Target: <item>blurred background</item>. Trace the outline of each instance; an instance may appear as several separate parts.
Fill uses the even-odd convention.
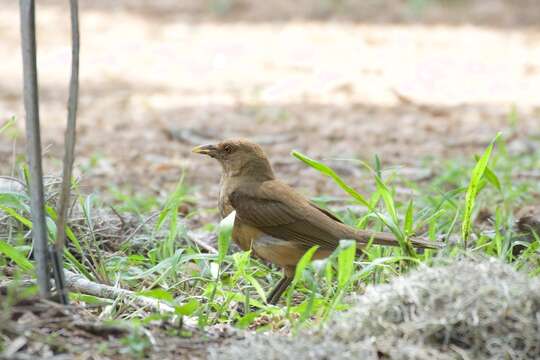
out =
[[[421,178],[441,165],[440,159],[468,157],[484,148],[499,129],[505,132],[510,152],[537,152],[540,130],[540,2],[535,0],[275,0],[271,2],[248,0],[82,0],[81,6],[81,87],[76,168],[84,189],[96,191],[119,188],[128,193],[158,194],[171,191],[185,168],[188,184],[196,186],[202,202],[214,207],[219,176],[218,164],[190,153],[191,147],[229,137],[244,136],[260,142],[268,152],[279,176],[310,195],[340,193],[337,187],[288,155],[293,148],[325,161],[356,185],[362,177],[361,170],[342,159],[362,159],[370,162],[377,153],[386,167],[399,166],[401,173]],[[43,145],[46,153],[45,173],[58,173],[60,169],[70,64],[70,37],[67,1],[39,0],[37,6],[38,59]],[[0,0],[0,124],[14,116],[17,127],[0,137],[0,173],[8,175],[14,171],[16,158],[24,155],[22,81],[18,1]]]

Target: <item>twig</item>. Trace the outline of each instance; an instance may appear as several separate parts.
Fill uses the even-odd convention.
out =
[[[159,214],[159,212],[157,212],[151,215],[135,228],[131,234],[124,240],[125,243],[129,242],[133,237],[140,229],[154,218],[158,216]]]
[[[173,308],[167,304],[156,299],[140,296],[129,290],[118,288],[108,285],[96,283],[89,280],[83,276],[75,273],[68,270],[64,270],[66,278],[66,286],[71,290],[85,294],[108,299],[115,299],[121,297],[127,298],[137,305],[150,308],[155,311],[174,312],[174,308]]]
[[[89,333],[100,336],[104,337],[108,335],[119,336],[126,334],[129,330],[128,328],[112,324],[107,324],[85,321],[75,321],[73,324],[74,327],[81,329]]]
[[[120,229],[121,229],[125,228],[126,224],[126,222],[123,216],[112,206],[110,206],[110,208],[120,221],[121,222]]]
[[[10,287],[15,286],[18,290],[22,287],[28,287],[34,285],[35,285],[35,281],[30,279],[23,279],[21,280],[14,280],[0,283],[0,295],[7,295],[10,290]]]
[[[18,337],[11,341],[9,343],[2,353],[0,355],[4,358],[10,358],[14,355],[22,348],[28,343],[28,339],[24,336],[18,336]]]
[[[26,188],[26,184],[21,180],[15,177],[11,176],[0,176],[0,179],[2,179],[15,182],[21,185],[24,190]]]
[[[38,87],[36,56],[35,21],[35,5],[34,0],[20,0],[20,10],[24,87],[24,101],[26,116],[27,151],[30,173],[31,215],[33,226],[32,232],[34,257],[37,263],[36,269],[38,281],[39,293],[42,298],[48,298],[50,294],[47,249],[47,234],[45,222],[43,180],[43,175],[41,159],[41,146],[39,116]]]
[[[91,281],[80,275],[65,269],[66,285],[70,290],[81,293],[94,296],[108,299],[127,298],[135,304],[139,306],[150,308],[154,311],[171,313],[175,313],[175,309],[169,305],[159,300],[136,294],[132,291],[107,285],[96,283]],[[196,326],[196,321],[190,318],[183,317],[183,320],[185,324],[192,327]]]
[[[62,303],[67,304],[68,298],[63,282],[63,251],[65,244],[65,225],[70,197],[72,171],[74,160],[74,151],[76,139],[76,117],[78,105],[79,73],[79,48],[80,50],[79,37],[78,0],[70,0],[71,27],[72,37],[72,62],[68,104],[68,114],[67,125],[65,135],[65,150],[63,162],[63,170],[62,187],[57,211],[58,215],[56,223],[57,227],[57,236],[55,244],[55,279],[57,291],[60,299]]]
[[[394,88],[390,90],[399,101],[401,103],[405,105],[410,105],[416,107],[418,110],[423,111],[435,117],[445,116],[449,112],[445,107],[421,103],[406,95]]]
[[[198,238],[198,236],[195,232],[188,231],[187,234],[188,239],[193,242],[210,253],[214,254],[218,254],[218,250],[211,246],[212,245],[207,244]]]

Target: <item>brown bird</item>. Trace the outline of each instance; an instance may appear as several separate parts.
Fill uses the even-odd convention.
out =
[[[244,139],[233,139],[223,141],[215,145],[202,145],[193,149],[194,153],[205,154],[219,161],[222,167],[222,173],[218,206],[220,214],[223,218],[236,210],[232,235],[233,241],[244,251],[250,250],[257,256],[283,268],[284,276],[268,297],[269,304],[275,304],[291,282],[294,275],[296,265],[305,252],[316,244],[319,248],[312,258],[319,259],[329,256],[342,239],[354,239],[361,246],[372,240],[374,244],[399,246],[398,241],[390,234],[356,229],[343,223],[335,215],[313,203],[289,186],[276,178],[267,157],[259,145]],[[413,246],[420,248],[440,248],[439,244],[427,240],[412,238],[410,241]]]

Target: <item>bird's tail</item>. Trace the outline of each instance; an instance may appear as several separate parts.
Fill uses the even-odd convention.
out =
[[[399,242],[394,235],[389,233],[377,232],[356,229],[355,234],[355,240],[361,244],[365,244],[371,241],[374,244],[390,246],[400,246]],[[414,248],[436,249],[440,249],[444,247],[443,243],[423,238],[415,237],[411,237],[407,239]]]

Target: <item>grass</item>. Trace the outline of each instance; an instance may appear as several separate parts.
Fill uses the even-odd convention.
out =
[[[460,159],[426,163],[437,175],[427,181],[416,183],[400,177],[399,170],[387,170],[381,164],[381,159],[376,158],[373,165],[359,163],[373,179],[365,187],[371,186],[372,191],[354,189],[327,165],[297,152],[292,155],[317,171],[312,176],[327,175],[349,196],[351,204],[359,204],[366,209],[361,213],[346,211],[338,214],[349,223],[361,228],[391,231],[400,242],[400,247],[388,248],[367,244],[362,257],[356,259],[354,243],[343,241],[331,257],[325,260],[310,262],[315,247],[307,252],[298,265],[294,279],[280,306],[267,305],[265,293],[280,279],[280,272],[251,257],[249,252],[233,252],[231,241],[231,224],[225,221],[209,230],[209,226],[204,226],[201,231],[217,238],[217,253],[207,252],[191,240],[186,219],[197,216],[200,208],[183,218],[177,210],[184,202],[193,200],[190,187],[181,179],[167,199],[138,197],[134,199],[115,189],[115,207],[122,217],[133,219],[134,223],[128,230],[109,231],[119,226],[117,216],[112,213],[100,218],[104,205],[93,196],[83,196],[74,188],[78,200],[67,228],[69,244],[65,251],[65,267],[91,280],[121,286],[164,301],[175,307],[176,315],[194,317],[202,328],[218,324],[230,324],[239,328],[250,328],[261,332],[282,329],[296,330],[323,323],[331,314],[347,309],[347,294],[362,292],[366,285],[384,283],[421,263],[429,264],[434,256],[452,257],[467,251],[500,258],[535,276],[540,273],[540,243],[538,237],[515,234],[514,212],[540,190],[538,182],[516,178],[515,169],[525,170],[538,168],[540,155],[512,156],[506,150],[502,139],[498,134],[482,155],[473,161]],[[7,226],[0,232],[0,267],[11,266],[22,277],[31,276],[33,266],[28,239],[31,226],[28,207],[29,199],[26,193],[2,190],[0,194],[0,218]],[[71,293],[71,300],[90,306],[102,320],[133,322],[143,327],[158,316],[128,305],[120,299],[112,300]],[[449,246],[439,251],[416,251],[407,241],[411,235],[424,235],[434,240],[445,239]],[[138,333],[125,339],[127,351],[144,354],[150,346],[146,341],[138,341]],[[56,215],[50,198],[47,210],[50,241],[54,240]],[[398,196],[397,187],[406,187],[416,192],[415,197]],[[19,181],[25,182],[23,163]],[[107,242],[116,236],[117,247]],[[55,184],[46,187],[51,193]]]

